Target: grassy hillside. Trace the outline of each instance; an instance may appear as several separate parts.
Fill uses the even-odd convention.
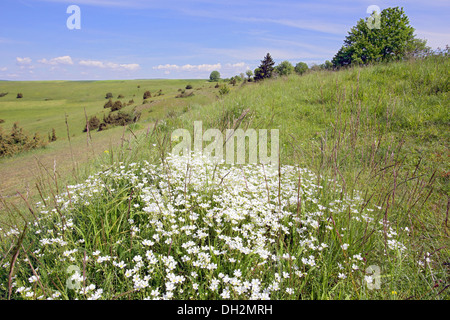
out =
[[[6,120],[2,125],[5,129],[11,127],[16,120],[22,128],[32,133],[38,132],[45,137],[54,127],[58,137],[66,136],[65,116],[67,113],[69,126],[74,136],[83,135],[82,130],[85,123],[85,109],[88,116],[97,115],[101,120],[105,111],[102,106],[108,101],[104,98],[107,93],[112,93],[114,101],[119,100],[124,103],[134,100],[133,104],[123,110],[130,110],[134,107],[142,105],[144,92],[148,90],[153,94],[149,101],[156,101],[164,100],[166,105],[166,113],[170,110],[169,106],[175,102],[175,96],[179,93],[177,89],[185,89],[187,84],[191,84],[194,91],[201,89],[196,96],[192,96],[191,103],[203,102],[214,90],[210,89],[211,83],[201,80],[130,80],[128,81],[45,81],[1,82],[0,87],[0,92],[9,93],[5,96],[0,98],[0,119]],[[143,114],[143,120],[152,119],[148,111]],[[17,93],[22,93],[24,98],[16,99]],[[160,89],[164,95],[155,97]],[[119,94],[124,97],[119,99]]]
[[[0,125],[8,133],[15,122],[31,136],[37,131],[44,139],[55,129],[58,140],[49,144],[43,149],[26,152],[7,158],[0,158],[0,196],[15,197],[16,192],[36,194],[33,189],[35,177],[39,172],[40,163],[49,168],[53,168],[55,164],[62,175],[73,175],[74,159],[78,165],[88,162],[88,156],[100,154],[111,145],[120,144],[124,128],[116,128],[101,132],[90,131],[90,137],[94,147],[86,149],[86,135],[83,131],[87,117],[96,116],[102,121],[104,115],[108,114],[109,110],[102,107],[109,100],[105,99],[106,93],[112,93],[114,102],[118,100],[126,104],[131,100],[135,101],[121,110],[127,112],[135,109],[141,113],[140,126],[135,126],[133,130],[146,129],[158,119],[163,119],[166,115],[186,111],[191,105],[212,103],[219,94],[213,83],[202,80],[131,80],[129,81],[47,81],[13,82],[7,81],[0,83],[0,93],[9,93],[0,98],[0,116],[5,122]],[[186,98],[175,98],[183,90],[194,95]],[[148,90],[152,95],[143,105],[143,93]],[[17,99],[17,93],[23,93],[23,98]],[[185,89],[188,84],[193,87],[189,90]],[[162,94],[157,93],[161,90]]]
[[[216,102],[203,105],[197,104],[168,114],[120,148],[111,147],[97,159],[76,185],[65,187],[48,178],[39,205],[29,204],[29,225],[3,226],[0,293],[5,297],[36,299],[60,298],[149,299],[447,299],[450,293],[448,209],[449,189],[449,62],[447,56],[433,56],[426,59],[344,70],[316,72],[244,85]],[[193,121],[203,121],[203,128],[280,129],[281,166],[216,166],[205,159],[186,159],[167,156],[172,149],[171,132],[179,127],[193,130]],[[7,205],[9,215],[20,220],[25,214]]]

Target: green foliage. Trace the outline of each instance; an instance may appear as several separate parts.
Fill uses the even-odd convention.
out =
[[[104,116],[103,121],[99,126],[98,131],[102,131],[114,126],[124,126],[135,122],[139,120],[141,114],[139,113],[127,112],[117,111],[119,112],[111,112],[107,115],[109,116]]]
[[[270,54],[271,53],[267,53],[263,60],[262,60],[260,65],[257,69],[256,67],[254,74],[256,75],[254,77],[256,81],[271,78],[274,70],[274,65],[275,63],[272,58]]]
[[[286,76],[292,74],[294,71],[294,66],[288,61],[284,61],[275,67],[275,71],[281,76]]]
[[[246,74],[248,78],[248,81],[250,81],[253,75],[253,71],[249,69],[249,70],[246,71]]]
[[[19,127],[17,122],[14,123],[10,133],[9,134],[4,132],[2,127],[0,127],[0,157],[11,156],[18,153],[45,146],[46,142],[40,137],[39,133],[35,133],[32,138],[21,128]]]
[[[333,65],[332,62],[331,62],[328,60],[326,60],[325,63],[324,63],[320,65],[321,69],[328,70],[329,70],[333,69]]]
[[[414,29],[409,24],[409,20],[402,8],[395,7],[382,10],[380,17],[375,17],[376,13],[365,20],[361,18],[357,23],[357,25],[350,30],[346,38],[342,47],[334,57],[332,61],[334,66],[344,66],[352,64],[365,64],[383,61],[399,60],[410,54],[424,49],[425,45],[423,41],[420,41],[414,38]],[[373,26],[370,22],[374,19],[380,19],[380,24],[379,28]]]
[[[304,74],[309,69],[308,65],[304,62],[300,62],[296,64],[295,68],[295,72],[299,74],[300,75]]]
[[[107,94],[106,92],[105,99],[109,99],[113,98],[113,94],[110,92],[108,92]]]
[[[111,111],[115,111],[119,110],[123,108],[123,106],[122,102],[118,100],[118,101],[115,102],[111,108]]]
[[[219,90],[220,97],[221,96],[223,96],[229,93],[230,92],[230,88],[225,84],[221,86]]]
[[[109,99],[108,102],[107,101],[104,105],[104,108],[112,108],[114,104],[113,105],[112,99]]]
[[[16,97],[17,98],[19,98],[17,99],[23,98],[23,94],[22,93],[18,93]]]
[[[215,70],[210,73],[210,77],[209,78],[211,82],[216,82],[220,80],[220,74],[219,72]]]
[[[87,130],[88,127],[89,129],[90,130],[95,130],[99,129],[100,125],[100,121],[96,116],[92,116],[88,121],[88,123],[83,131],[84,132],[88,131]]]

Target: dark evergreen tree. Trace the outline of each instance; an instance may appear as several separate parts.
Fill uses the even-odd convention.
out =
[[[255,75],[254,77],[256,81],[264,79],[271,78],[274,68],[275,63],[272,58],[269,52],[267,54],[261,62],[261,65],[256,69],[255,70]]]

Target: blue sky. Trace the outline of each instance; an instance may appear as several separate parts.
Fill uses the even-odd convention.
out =
[[[418,37],[427,39],[432,48],[443,47],[450,42],[450,26],[448,18],[450,11],[450,1],[445,0],[363,1],[330,0],[322,1],[301,1],[281,0],[277,1],[253,0],[249,1],[235,0],[172,0],[158,1],[130,0],[126,1],[112,0],[2,0],[0,14],[0,80],[80,80],[166,78],[181,79],[208,78],[211,70],[218,70],[223,77],[228,77],[256,68],[266,53],[270,52],[276,63],[287,60],[294,64],[300,61],[319,64],[331,59],[341,46],[348,31],[361,18],[368,17],[367,8],[371,5],[377,5],[382,9],[396,6],[403,7]],[[70,30],[65,22],[72,15],[66,12],[69,5],[77,5],[80,9],[81,28]]]

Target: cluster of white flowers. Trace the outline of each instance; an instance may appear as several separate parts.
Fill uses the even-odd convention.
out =
[[[76,272],[71,279],[75,281],[82,281],[85,286],[78,290],[79,298],[96,299],[112,297],[97,279],[99,271],[117,277],[117,282],[126,283],[123,290],[138,292],[148,299],[201,298],[244,299],[271,299],[274,295],[287,297],[300,295],[294,281],[307,281],[308,274],[320,269],[323,258],[328,252],[341,253],[338,257],[332,257],[336,262],[334,274],[336,281],[343,281],[352,273],[363,269],[365,260],[352,244],[352,239],[347,234],[348,224],[338,224],[339,216],[351,217],[355,224],[369,225],[381,232],[384,225],[376,224],[369,208],[361,210],[363,199],[355,190],[352,198],[342,195],[337,184],[335,198],[332,193],[323,199],[323,186],[318,184],[316,175],[305,169],[292,166],[249,165],[237,166],[217,165],[204,156],[181,157],[171,155],[159,166],[145,162],[139,164],[121,165],[118,170],[108,168],[88,178],[86,182],[68,187],[67,192],[55,197],[59,207],[57,211],[40,203],[41,215],[37,220],[47,227],[38,233],[41,254],[61,252],[60,263],[85,265],[85,278]],[[87,253],[84,246],[89,239],[77,230],[77,212],[110,195],[124,186],[133,186],[133,196],[126,199],[127,230],[121,230],[122,238],[105,250],[99,247]],[[392,250],[404,250],[404,244],[394,239],[395,232],[389,228],[388,247]],[[36,296],[32,288],[22,286],[16,291],[26,297]],[[34,274],[29,276],[28,283],[34,283],[38,279]],[[12,229],[6,234],[17,235],[20,231]],[[62,296],[58,290],[58,295],[47,296],[52,299]],[[115,252],[113,246],[124,250]],[[46,219],[55,223],[43,224]],[[114,296],[120,296],[122,292],[114,292]]]

